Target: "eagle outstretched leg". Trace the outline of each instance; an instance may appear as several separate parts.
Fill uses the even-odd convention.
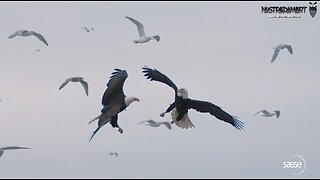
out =
[[[166,113],[168,113],[173,110],[174,107],[175,109],[175,102],[173,102],[168,108],[166,111],[161,113],[160,116],[163,117],[164,117]]]

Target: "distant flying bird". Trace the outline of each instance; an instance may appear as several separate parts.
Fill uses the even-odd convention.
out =
[[[0,148],[0,157],[3,155],[4,151],[9,150],[25,149],[30,149],[32,148],[24,147],[14,146],[10,146],[8,147],[4,147]]]
[[[225,122],[229,123],[237,129],[241,131],[244,127],[244,123],[240,121],[238,117],[229,114],[216,105],[215,105],[210,102],[195,100],[188,98],[188,91],[184,88],[178,89],[176,85],[165,75],[155,69],[151,69],[146,66],[142,68],[144,72],[146,77],[152,81],[157,81],[166,84],[175,90],[175,100],[169,107],[166,111],[160,114],[161,118],[167,113],[171,111],[172,120],[171,124],[175,123],[179,127],[188,129],[194,127],[188,115],[188,109],[193,109],[202,113],[209,113],[219,119]]]
[[[34,51],[33,54],[35,54],[41,51],[39,50],[41,49],[38,49]]]
[[[168,122],[156,122],[152,120],[145,120],[147,121],[143,121],[139,123],[138,124],[144,123],[147,122],[149,123],[145,125],[149,126],[154,127],[159,127],[160,125],[164,125],[169,129],[171,129],[171,124]]]
[[[160,37],[159,35],[151,36],[152,37],[146,36],[144,29],[144,26],[138,21],[130,17],[125,16],[127,17],[125,18],[127,18],[131,21],[137,26],[139,34],[139,39],[137,40],[132,41],[135,43],[144,43],[149,41],[153,39],[157,40],[155,41],[160,41]]]
[[[126,96],[123,91],[123,86],[125,81],[128,76],[127,72],[128,71],[119,69],[115,69],[115,72],[113,72],[107,84],[107,88],[103,95],[102,100],[103,109],[100,110],[102,114],[90,121],[89,120],[89,124],[99,119],[98,123],[98,127],[93,133],[90,139],[90,141],[99,130],[101,128],[106,124],[107,124],[109,121],[113,128],[117,127],[119,132],[123,133],[122,127],[121,129],[117,123],[118,119],[118,114],[127,108],[132,102],[136,101],[140,101],[138,98],[134,97],[126,97]]]
[[[81,77],[72,77],[67,79],[66,78],[65,82],[63,82],[59,88],[59,90],[61,89],[67,84],[71,81],[72,82],[80,82],[82,85],[84,89],[87,96],[88,96],[88,83],[82,79],[85,79]]]
[[[87,32],[91,32],[89,31],[94,30],[94,28],[82,27],[80,28],[83,29]]]
[[[40,34],[36,32],[29,30],[20,30],[16,32],[7,38],[9,38],[9,39],[13,38],[17,36],[21,36],[25,37],[33,35],[35,36],[44,43],[48,46],[49,46],[47,42],[44,37]]]
[[[5,100],[11,100],[8,98],[4,98],[6,99],[0,99],[0,103],[1,102]]]
[[[118,153],[116,152],[111,152],[109,153],[112,157],[113,155],[117,157],[118,155]]]
[[[271,113],[266,110],[260,110],[262,111],[258,111],[258,112],[254,114],[254,116],[260,113],[261,112],[264,114],[262,116],[268,117],[272,117],[272,116],[276,115],[276,116],[278,119],[280,115],[280,111],[278,110],[272,112],[274,113]]]
[[[291,55],[292,54],[293,54],[292,46],[285,44],[281,44],[276,47],[272,49],[274,49],[274,53],[272,58],[271,63],[274,62],[278,55],[281,49],[287,48]]]

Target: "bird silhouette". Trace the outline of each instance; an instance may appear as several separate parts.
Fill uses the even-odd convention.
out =
[[[145,123],[145,122],[149,123],[145,125],[149,126],[154,127],[159,127],[160,125],[164,125],[169,129],[171,129],[171,124],[168,122],[156,122],[152,120],[148,120],[140,122],[137,124]]]
[[[279,45],[274,48],[272,49],[274,49],[274,53],[272,58],[271,63],[274,62],[278,55],[280,51],[281,50],[285,48],[287,48],[291,55],[292,53],[293,55],[293,51],[291,46],[286,44],[281,44]]]
[[[16,32],[7,38],[9,38],[9,39],[13,38],[17,36],[27,37],[32,35],[37,37],[37,38],[48,46],[49,46],[47,42],[44,37],[40,34],[31,30],[20,30]]]
[[[4,147],[0,148],[0,158],[4,153],[4,151],[11,150],[26,149],[32,149],[27,147],[12,146],[7,146],[9,147]]]
[[[109,154],[112,156],[116,156],[117,158],[118,154],[117,152],[110,152]]]
[[[272,115],[273,117],[275,114],[278,119],[280,115],[280,111],[279,110],[273,111],[273,113],[270,112],[266,110],[260,110],[262,111],[258,111],[258,112],[254,114],[254,116],[260,113],[263,113],[262,117],[263,116],[268,117],[272,117]]]
[[[60,88],[59,86],[59,90],[60,90],[71,81],[72,82],[80,82],[82,85],[84,89],[87,96],[88,96],[88,83],[82,79],[85,79],[81,77],[72,77],[67,79],[61,84]]]
[[[90,31],[94,30],[94,28],[82,27],[80,28],[83,29],[87,32],[91,32]]]
[[[139,35],[139,39],[137,40],[132,41],[135,43],[144,43],[154,39],[154,40],[159,41],[160,41],[160,37],[159,35],[151,36],[152,37],[146,36],[144,29],[144,26],[138,21],[130,17],[127,17],[126,15],[127,20],[128,19],[136,25],[138,29]]]

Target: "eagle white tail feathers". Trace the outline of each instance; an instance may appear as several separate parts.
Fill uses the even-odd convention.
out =
[[[177,113],[176,108],[175,108],[171,111],[172,121],[171,123],[173,123],[179,127],[183,129],[187,129],[190,128],[195,127],[188,116],[188,114],[185,114],[181,120],[177,121],[176,119],[178,115],[178,111]]]

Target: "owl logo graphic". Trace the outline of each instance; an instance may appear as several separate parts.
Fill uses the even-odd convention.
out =
[[[317,9],[317,5],[316,7],[317,2],[312,3],[310,2],[309,1],[310,6],[309,7],[309,11],[310,15],[314,18],[314,16],[316,15]]]

